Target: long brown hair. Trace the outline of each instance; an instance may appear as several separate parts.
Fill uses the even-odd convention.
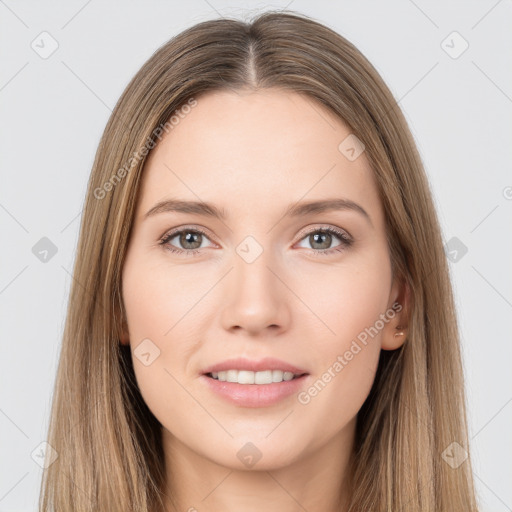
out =
[[[410,285],[411,297],[407,339],[400,349],[382,352],[373,388],[358,415],[356,438],[350,469],[351,489],[349,511],[466,512],[477,510],[469,455],[462,463],[452,464],[446,454],[465,454],[468,444],[463,378],[457,322],[440,229],[426,175],[406,121],[393,96],[373,66],[347,39],[305,15],[284,11],[263,13],[249,23],[231,19],[218,19],[193,25],[158,49],[132,79],[116,105],[100,141],[90,177],[82,219],[51,414],[48,441],[59,456],[44,472],[39,510],[46,512],[79,510],[156,512],[164,510],[165,471],[160,425],[144,403],[135,380],[129,347],[120,346],[119,335],[125,316],[121,295],[121,275],[146,155],[183,108],[211,90],[276,88],[303,94],[334,112],[365,145],[365,153],[374,171],[385,212],[393,271]]]

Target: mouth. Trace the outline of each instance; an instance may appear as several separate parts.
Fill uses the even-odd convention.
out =
[[[267,357],[260,360],[252,360],[242,357],[238,357],[223,361],[202,369],[201,374],[201,380],[209,391],[234,405],[238,407],[256,408],[276,405],[296,394],[310,382],[310,375],[305,369],[284,360],[271,357]]]
[[[210,372],[206,373],[205,375],[210,378],[218,381],[246,385],[266,385],[290,381],[297,379],[305,375],[309,375],[306,373],[297,373],[281,370],[269,370],[255,371],[231,369],[226,371]]]
[[[276,405],[297,394],[308,385],[310,378],[310,373],[296,373],[280,370],[266,370],[254,371],[233,369],[231,370],[220,370],[216,372],[209,372],[201,374],[201,379],[209,391],[237,407],[250,408],[262,408]]]

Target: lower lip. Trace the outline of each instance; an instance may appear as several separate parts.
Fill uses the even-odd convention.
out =
[[[309,374],[306,374],[288,381],[283,381],[278,383],[262,384],[241,384],[218,380],[201,374],[201,378],[210,389],[234,404],[244,407],[263,407],[275,404],[291,395],[298,393],[303,386]]]

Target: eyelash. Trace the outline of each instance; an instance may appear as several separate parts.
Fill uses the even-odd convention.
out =
[[[311,230],[303,235],[299,242],[303,240],[307,237],[315,233],[319,233],[335,235],[341,242],[341,244],[331,249],[319,250],[311,249],[311,250],[315,256],[327,256],[332,254],[341,252],[353,244],[353,240],[347,236],[345,232],[332,227],[322,227]],[[200,249],[179,249],[168,244],[169,241],[178,235],[185,233],[201,234],[207,238],[209,238],[206,232],[198,228],[182,228],[166,233],[159,241],[159,245],[161,245],[172,253],[180,254],[184,253],[190,256],[195,256],[202,251]]]

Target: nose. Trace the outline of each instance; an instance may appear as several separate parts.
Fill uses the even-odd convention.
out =
[[[265,251],[254,261],[249,263],[235,253],[234,258],[234,267],[225,280],[223,307],[221,314],[221,322],[224,329],[231,332],[244,331],[251,335],[258,335],[267,331],[275,335],[287,329],[291,316],[289,306],[290,292],[284,284],[286,280],[269,256],[270,251]]]

